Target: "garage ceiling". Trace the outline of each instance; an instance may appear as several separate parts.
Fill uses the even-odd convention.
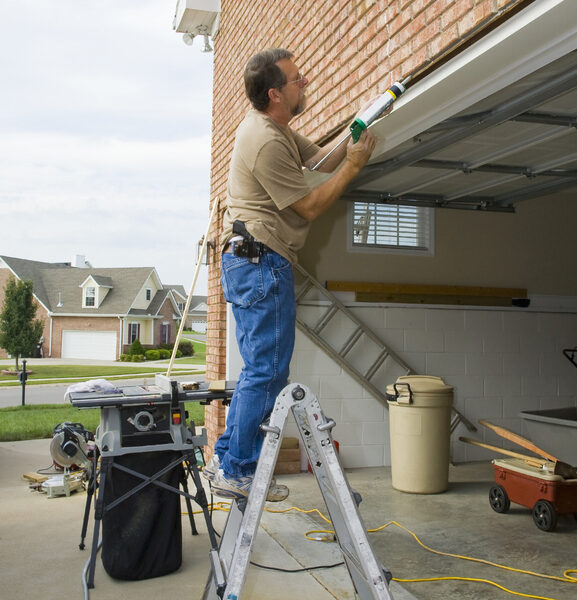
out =
[[[577,187],[577,51],[572,51],[539,69],[395,146],[375,158],[352,184],[344,197],[349,200],[409,205],[512,212],[518,202]]]

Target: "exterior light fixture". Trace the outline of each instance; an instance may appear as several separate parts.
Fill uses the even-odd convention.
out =
[[[203,33],[204,41],[204,46],[202,50],[202,52],[208,53],[213,51],[213,49],[210,44],[209,41],[209,37],[207,33]]]
[[[186,45],[191,46],[193,43],[195,35],[189,32],[187,32],[183,34],[183,41]]]
[[[214,257],[215,254],[216,244],[214,241],[210,240],[207,241],[205,250],[202,256],[201,255],[202,247],[204,243],[204,234],[199,241],[198,240],[196,253],[197,257],[197,263],[204,265],[209,265]]]

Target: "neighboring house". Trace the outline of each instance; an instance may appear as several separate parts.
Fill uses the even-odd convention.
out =
[[[155,269],[151,267],[113,268],[74,267],[69,263],[49,263],[4,256],[0,256],[0,307],[3,302],[5,285],[11,275],[20,280],[31,280],[34,285],[34,293],[38,306],[37,317],[44,322],[43,357],[116,360],[138,338],[145,348],[174,342],[181,317],[180,305],[184,292],[183,286],[163,286]]]
[[[208,312],[207,296],[192,296],[190,305],[186,320],[186,326],[190,329],[197,332],[202,333],[206,332],[207,324],[207,310]]]
[[[207,316],[207,296],[196,295],[191,297],[189,308],[185,324],[185,328],[202,333],[206,332]],[[187,296],[183,286],[179,285],[175,286],[171,285],[167,285],[164,287],[173,291],[180,313],[183,314],[187,301]]]
[[[577,344],[577,278],[575,272],[577,207],[575,137],[577,114],[577,1],[571,0],[320,0],[316,2],[208,0],[179,2],[178,7],[191,6],[202,10],[177,11],[176,30],[196,33],[194,26],[210,27],[214,52],[213,127],[211,165],[211,202],[224,207],[229,162],[236,128],[249,108],[243,89],[242,71],[247,59],[258,50],[273,46],[291,49],[302,74],[307,77],[307,109],[292,122],[293,127],[321,145],[337,136],[363,105],[409,74],[414,77],[390,114],[372,127],[379,140],[372,159],[342,198],[314,223],[298,262],[319,281],[373,284],[526,288],[531,302],[529,307],[432,304],[426,296],[412,302],[375,296],[364,302],[355,291],[345,292],[339,298],[417,373],[441,376],[455,388],[455,404],[471,421],[485,417],[522,433],[521,410],[577,405],[576,373],[561,351]],[[390,464],[388,406],[363,387],[299,330],[289,378],[310,386],[337,425],[334,431],[345,467]],[[220,288],[220,262],[216,256],[209,265],[207,379],[235,379],[241,363],[235,356],[234,322]],[[223,420],[215,403],[206,409],[209,446],[217,439]],[[455,460],[489,458],[487,451],[455,442],[452,455]],[[307,173],[312,188],[322,182],[322,174]],[[348,356],[369,366],[361,348]],[[217,241],[221,220],[217,220],[209,238]],[[382,383],[393,383],[396,377],[389,373]]]

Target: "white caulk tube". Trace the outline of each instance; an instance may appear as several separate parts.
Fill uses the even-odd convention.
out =
[[[358,141],[363,131],[383,114],[389,107],[406,89],[406,85],[411,77],[409,76],[401,82],[396,82],[383,94],[354,120],[349,129],[349,134],[344,138],[325,155],[311,170],[316,170],[343,144],[347,142],[351,136],[355,144]]]
[[[354,143],[356,143],[365,129],[380,117],[389,107],[405,90],[405,86],[407,78],[402,83],[396,82],[383,94],[354,120],[350,127],[351,135]]]

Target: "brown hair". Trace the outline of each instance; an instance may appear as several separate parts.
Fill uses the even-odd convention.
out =
[[[293,54],[289,51],[281,48],[271,48],[260,52],[251,57],[247,63],[244,73],[245,90],[248,98],[254,108],[261,111],[266,109],[269,103],[268,90],[273,88],[279,89],[286,84],[286,76],[276,63],[281,60],[285,59],[292,58]]]

